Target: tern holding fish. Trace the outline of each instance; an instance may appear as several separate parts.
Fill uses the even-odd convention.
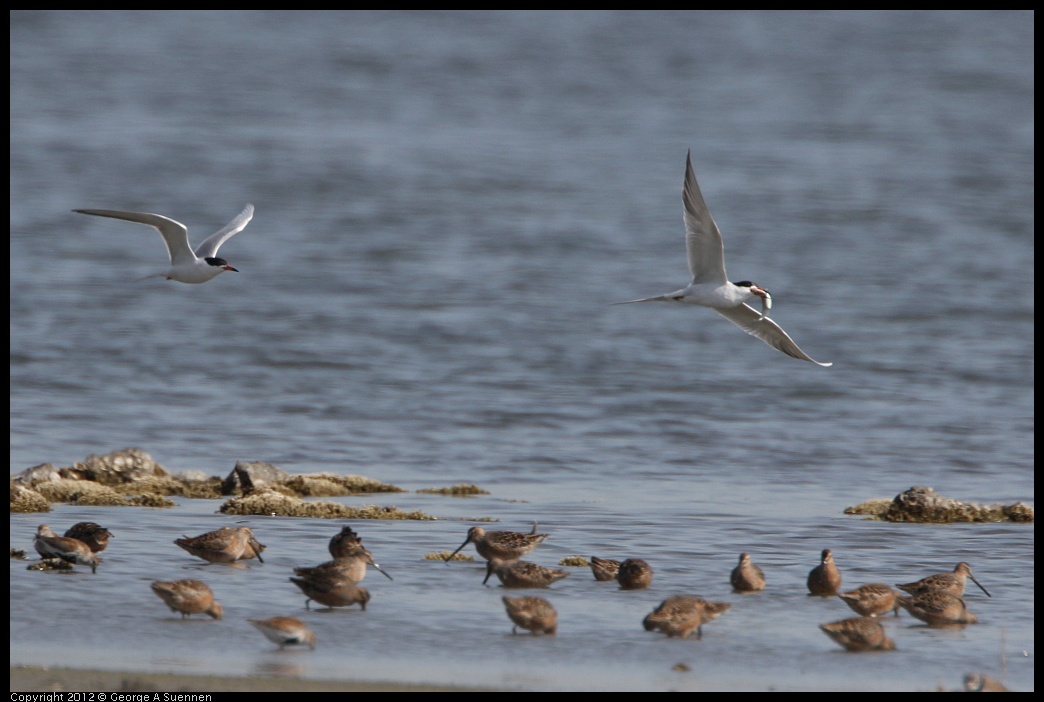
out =
[[[683,208],[689,269],[693,277],[688,287],[664,295],[615,303],[620,304],[655,301],[670,301],[703,306],[713,309],[748,333],[789,356],[825,367],[833,364],[816,361],[801,350],[786,332],[766,315],[772,304],[772,298],[767,290],[749,281],[729,282],[725,272],[723,244],[721,234],[706,205],[698,186],[691,162],[691,150],[687,156],[683,193]],[[761,297],[761,313],[745,302]]]

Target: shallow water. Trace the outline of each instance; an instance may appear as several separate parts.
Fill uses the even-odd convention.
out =
[[[439,521],[353,523],[393,581],[371,573],[368,611],[306,612],[289,569],[322,561],[338,522],[251,517],[267,561],[242,568],[203,565],[171,542],[229,523],[214,501],[181,501],[175,510],[58,507],[49,515],[11,515],[12,546],[30,549],[36,525],[99,521],[116,535],[96,576],[33,573],[11,560],[11,663],[470,684],[532,689],[931,689],[956,686],[968,670],[983,670],[1022,690],[1033,690],[1033,525],[888,525],[842,515],[845,506],[926,484],[951,497],[982,502],[1033,502],[1033,15],[1015,13],[597,14],[16,12],[11,15],[11,472],[136,445],[170,470],[226,475],[237,460],[267,460],[292,473],[330,471],[371,476],[411,492],[343,500],[425,510]],[[623,593],[579,570],[546,593],[561,614],[558,637],[513,636],[496,587],[481,587],[481,566],[423,560],[424,553],[457,548],[474,518],[498,518],[495,528],[526,531],[535,519],[552,536],[531,558],[547,566],[568,555],[645,558],[657,573],[651,590]],[[886,623],[900,650],[880,655],[845,654],[815,627],[852,614],[841,602],[805,597],[804,577],[830,547],[850,584],[909,581],[966,560],[993,597],[969,589],[967,602],[983,623],[960,630],[931,630],[904,616]],[[679,193],[688,148],[705,197],[724,235],[729,274],[773,291],[773,316],[826,370],[782,356],[708,310],[607,304],[677,289],[686,283]],[[160,237],[141,226],[71,214],[82,206],[153,211],[184,221],[196,243],[252,202],[256,218],[220,251],[239,270],[198,287],[137,278],[161,269]],[[677,641],[643,631],[640,621],[662,598],[681,591],[735,603],[698,641]],[[226,608],[225,620],[180,622],[148,589],[149,580],[204,576]],[[316,652],[278,652],[245,622],[247,617],[304,615],[321,639]],[[743,550],[766,570],[770,588],[754,596],[730,594],[727,575]],[[466,481],[491,495],[458,500],[412,492]]]

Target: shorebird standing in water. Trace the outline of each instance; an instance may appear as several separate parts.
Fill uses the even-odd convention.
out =
[[[517,628],[521,627],[535,635],[540,634],[554,635],[557,630],[557,613],[554,607],[545,599],[533,596],[517,597],[510,597],[504,596],[502,599],[509,617],[513,623],[513,634],[517,633]]]
[[[832,550],[824,549],[821,554],[821,564],[811,570],[808,576],[807,585],[810,594],[820,596],[836,596],[841,586],[842,577],[833,557]]]
[[[352,557],[344,557],[325,562],[313,567],[302,567],[294,568],[295,575],[306,577],[312,577],[324,572],[337,573],[352,580],[357,583],[362,581],[365,577],[367,572],[367,565],[371,565],[388,579],[395,580],[382,567],[373,560],[372,555],[368,551]]]
[[[505,562],[498,559],[492,559],[487,562],[487,581],[490,573],[495,573],[505,588],[545,588],[556,582],[569,576],[570,572],[561,569],[549,568],[527,561],[515,561]]]
[[[314,649],[316,645],[316,636],[302,621],[291,617],[276,617],[262,620],[249,620],[263,635],[282,649],[288,646],[299,645],[307,645],[310,649]]]
[[[93,522],[79,522],[71,527],[65,532],[64,536],[68,538],[73,538],[84,542],[90,549],[93,553],[99,553],[107,548],[109,539],[113,536],[110,531]]]
[[[290,579],[307,597],[306,602],[306,609],[310,609],[310,604],[313,600],[330,608],[351,606],[358,603],[363,611],[371,598],[369,591],[360,586],[343,571],[334,568],[317,570],[304,576]]]
[[[317,574],[323,571],[335,572],[349,578],[357,583],[362,581],[366,575],[368,565],[372,566],[390,580],[394,579],[374,560],[371,552],[362,544],[361,540],[350,527],[346,526],[330,540],[329,547],[333,560],[325,562],[313,567],[300,567],[294,569],[295,574],[306,578]]]
[[[183,619],[188,618],[191,614],[204,613],[215,619],[221,619],[223,615],[223,608],[214,598],[213,592],[204,582],[192,579],[184,579],[176,581],[156,581],[151,584],[152,591],[163,600],[172,611],[180,613]]]
[[[590,567],[596,581],[611,581],[616,580],[617,575],[620,565],[619,561],[592,556],[590,560]]]
[[[956,626],[977,623],[977,617],[968,611],[965,601],[961,598],[940,590],[925,592],[915,597],[902,597],[898,599],[898,604],[912,616],[934,627]]]
[[[93,574],[95,572],[100,560],[83,541],[73,538],[57,536],[47,524],[41,524],[38,528],[34,541],[34,547],[43,559],[56,558],[72,564],[90,566]]]
[[[847,650],[852,651],[895,650],[895,643],[887,636],[881,623],[876,619],[868,617],[855,617],[818,626],[827,636]]]
[[[482,527],[476,526],[469,529],[466,540],[452,553],[444,559],[447,563],[459,552],[470,543],[474,544],[477,552],[488,561],[496,559],[505,562],[517,560],[532,551],[550,535],[537,533],[537,523],[534,521],[533,530],[529,533],[502,531],[492,531],[486,532]],[[483,583],[487,582],[492,572],[488,571]]]
[[[766,584],[763,571],[758,565],[754,564],[748,553],[741,553],[738,564],[730,573],[730,582],[735,592],[756,592],[764,589]]]
[[[173,542],[191,554],[212,563],[225,563],[256,558],[263,563],[260,553],[267,547],[258,542],[249,527],[231,527],[227,526],[195,537],[183,537]]]
[[[653,573],[652,569],[646,561],[639,559],[628,559],[620,563],[618,570],[616,579],[621,589],[628,590],[644,589],[651,585],[653,578]]]
[[[1007,692],[1012,691],[998,680],[985,674],[975,673],[970,673],[965,676],[964,683],[965,692]]]
[[[697,639],[702,639],[702,625],[719,617],[732,607],[731,603],[723,602],[711,602],[695,596],[673,596],[666,599],[644,618],[643,625],[647,631],[658,630],[672,637],[686,638],[695,630]]]
[[[898,600],[900,593],[883,583],[870,583],[848,592],[838,593],[838,597],[843,601],[854,611],[860,615],[873,617],[893,612],[897,617],[900,606]]]
[[[933,591],[939,591],[959,597],[964,595],[966,580],[970,578],[986,595],[991,597],[990,593],[978,582],[972,574],[970,565],[965,562],[959,562],[952,572],[945,572],[932,575],[912,583],[900,584],[896,586],[901,590],[916,597],[922,594]]]

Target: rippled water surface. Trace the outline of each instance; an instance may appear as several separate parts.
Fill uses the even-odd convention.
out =
[[[14,12],[11,16],[11,473],[46,461],[57,466],[133,445],[169,469],[225,476],[238,460],[266,460],[288,471],[369,475],[408,492],[337,501],[424,510],[439,520],[352,523],[394,582],[371,573],[368,610],[310,611],[288,577],[293,567],[321,562],[341,522],[268,517],[247,520],[268,551],[242,568],[204,565],[171,542],[231,523],[215,501],[181,500],[173,510],[58,505],[51,514],[11,515],[11,546],[30,549],[36,525],[99,521],[116,535],[96,574],[38,574],[11,560],[11,664],[443,683],[549,690],[927,690],[957,687],[966,672],[980,669],[1023,691],[1034,689],[1033,525],[895,525],[843,515],[844,507],[922,484],[966,501],[1033,504],[1034,15],[1023,13],[314,13]],[[444,565],[423,555],[459,546],[473,520],[490,518],[495,529],[528,530],[535,519],[551,537],[530,558],[548,566],[569,555],[645,558],[656,571],[651,589],[625,593],[579,569],[544,594],[560,612],[557,637],[512,636],[498,586],[483,587],[480,563]],[[806,597],[805,579],[823,547],[833,549],[848,585],[910,581],[967,560],[993,597],[969,589],[968,605],[982,623],[957,630],[930,629],[905,616],[886,621],[896,653],[847,655],[815,626],[853,614],[839,601]],[[674,291],[687,282],[679,193],[688,148],[705,197],[724,236],[730,278],[752,280],[773,291],[773,316],[824,369],[783,356],[707,309],[608,303]],[[187,224],[196,243],[250,203],[255,219],[220,251],[239,270],[197,287],[142,277],[163,268],[161,238],[144,226],[71,214],[75,207],[161,212]],[[696,642],[644,632],[640,620],[665,597],[682,592],[734,603]],[[205,578],[227,611],[223,621],[180,621],[147,588],[151,579]],[[245,621],[273,615],[303,616],[320,638],[316,651],[278,652]],[[750,551],[770,580],[765,593],[733,595],[727,579],[740,551]],[[491,494],[459,500],[415,491],[467,482]]]

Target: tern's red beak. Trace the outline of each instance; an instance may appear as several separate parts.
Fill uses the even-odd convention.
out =
[[[750,288],[751,293],[758,297],[762,298],[762,309],[760,315],[759,321],[766,318],[767,311],[771,309],[772,303],[772,297],[768,291],[756,285],[751,285]]]

